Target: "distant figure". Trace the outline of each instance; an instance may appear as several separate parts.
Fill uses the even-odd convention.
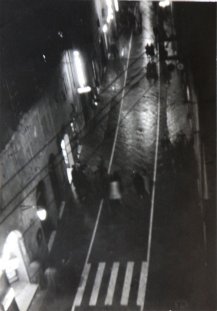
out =
[[[52,267],[47,267],[44,273],[47,285],[47,288],[52,291],[56,292],[57,288],[56,282],[57,272],[56,268]]]
[[[144,169],[142,169],[141,173],[135,172],[133,174],[133,183],[136,191],[139,197],[143,199],[148,196],[148,198],[151,194],[151,186],[150,179],[148,175],[146,170]]]
[[[168,68],[167,64],[164,62],[162,65],[162,75],[165,82],[165,83],[170,84],[171,78],[171,72]]]
[[[129,27],[129,30],[134,30],[135,26],[136,19],[134,13],[133,14],[132,10],[129,9],[128,12],[128,21],[129,25],[128,23]]]
[[[102,197],[105,197],[106,195],[106,193],[108,185],[108,176],[107,171],[105,166],[104,161],[102,158],[98,166],[99,181],[98,179],[98,181],[100,185],[99,186],[99,187],[101,191]]]
[[[144,181],[145,189],[146,193],[150,196],[151,194],[151,181],[150,176],[149,176],[147,171],[146,169],[142,169],[142,174]]]
[[[110,47],[110,51],[112,56],[113,56],[113,59],[117,59],[119,54],[119,53],[116,43],[113,42]]]
[[[121,206],[121,202],[122,196],[121,192],[122,192],[121,180],[120,176],[118,172],[114,172],[110,179],[109,186],[109,194],[108,196],[109,200],[110,212],[111,216],[116,216]]]
[[[149,61],[147,65],[147,67],[146,76],[148,80],[154,79],[155,83],[156,82],[158,78],[157,67],[155,62]]]
[[[140,198],[144,198],[145,190],[145,186],[143,177],[137,172],[134,172],[133,178],[133,182],[135,189],[137,193]]]
[[[76,191],[80,199],[83,200],[85,199],[87,188],[87,180],[86,176],[84,172],[86,168],[86,165],[82,165],[79,167],[76,165],[75,164],[72,168],[72,181],[76,189]]]
[[[168,53],[163,44],[162,44],[158,47],[160,47],[160,56],[162,60],[164,60],[168,59]]]
[[[155,54],[154,49],[154,45],[152,44],[147,44],[145,47],[146,53],[148,56],[153,57],[154,57]]]
[[[165,135],[164,135],[161,141],[162,147],[164,152],[169,152],[171,149],[171,143],[169,138]]]

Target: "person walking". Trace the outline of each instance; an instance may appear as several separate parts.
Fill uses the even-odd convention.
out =
[[[72,171],[72,181],[75,187],[77,193],[80,200],[85,200],[87,194],[87,190],[88,186],[87,179],[85,173],[86,166],[84,165],[80,165],[80,167],[77,167],[77,165],[74,165]]]
[[[143,177],[137,172],[133,172],[133,181],[134,187],[136,191],[138,196],[142,199],[144,198],[145,190],[145,186]]]
[[[141,199],[150,198],[151,194],[151,184],[150,179],[146,170],[147,169],[142,169],[140,174],[138,171],[133,173],[133,181],[134,187],[138,195]]]
[[[110,214],[112,217],[113,218],[115,218],[121,207],[122,191],[121,178],[118,172],[116,170],[111,176],[109,184],[109,197],[108,195],[109,200]]]
[[[54,292],[54,293],[57,292],[57,286],[56,282],[57,272],[56,268],[52,266],[48,266],[45,271],[44,273],[45,277],[48,290]]]
[[[146,169],[142,169],[142,176],[144,181],[145,191],[149,198],[151,195],[151,180]]]
[[[108,176],[107,172],[103,158],[102,157],[98,166],[98,171],[99,181],[98,179],[99,187],[100,191],[103,198],[105,198],[108,187]]]

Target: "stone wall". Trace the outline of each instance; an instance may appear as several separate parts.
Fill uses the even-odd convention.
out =
[[[72,96],[68,97],[64,88],[64,76],[61,80],[58,76],[53,78],[53,84],[58,83],[56,88],[51,85],[47,92],[21,119],[17,130],[0,155],[0,184],[1,188],[0,195],[0,253],[2,252],[2,248],[9,233],[14,230],[18,230],[24,235],[24,239],[30,261],[40,257],[42,253],[46,253],[43,246],[38,244],[36,240],[37,231],[41,228],[41,224],[37,216],[36,211],[37,199],[36,194],[37,185],[43,180],[45,191],[48,215],[54,227],[57,225],[58,213],[58,208],[51,182],[49,171],[49,162],[51,155],[53,155],[55,170],[62,192],[64,192],[64,185],[67,185],[66,173],[62,155],[60,149],[61,136],[64,128],[68,125],[68,131],[73,109],[72,105],[79,104]],[[50,91],[54,88],[55,92]]]

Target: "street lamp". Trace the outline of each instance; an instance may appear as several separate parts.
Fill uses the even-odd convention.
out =
[[[45,221],[47,217],[47,212],[44,208],[40,207],[38,208],[37,209],[37,214],[38,218],[42,221]]]
[[[47,216],[47,212],[45,208],[41,206],[27,205],[21,205],[22,212],[23,211],[30,209],[35,208],[37,209],[36,213],[39,219],[42,221],[46,220]]]
[[[164,8],[170,5],[170,0],[163,0],[159,2],[159,6],[163,8]]]
[[[105,33],[107,33],[108,29],[108,25],[106,24],[104,24],[102,28],[102,31]]]

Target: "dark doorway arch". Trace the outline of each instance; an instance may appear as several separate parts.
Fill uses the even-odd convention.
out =
[[[55,155],[53,154],[51,154],[49,158],[48,169],[49,176],[51,183],[52,188],[57,208],[59,208],[62,200],[62,197],[61,192],[62,194],[60,183],[58,176],[57,167],[58,164],[56,164],[55,159]]]

